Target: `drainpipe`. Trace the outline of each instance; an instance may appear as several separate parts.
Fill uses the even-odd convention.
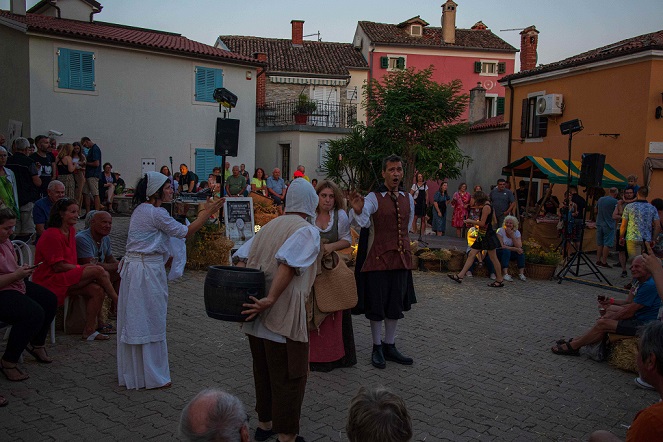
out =
[[[512,138],[513,126],[514,104],[514,89],[511,83],[511,79],[508,80],[508,87],[510,90],[510,107],[509,120],[508,141],[507,160],[507,164],[511,163],[510,162],[512,149]]]
[[[57,17],[58,19],[61,18],[61,9],[56,5],[56,1],[51,1],[49,4],[55,8],[57,12]]]

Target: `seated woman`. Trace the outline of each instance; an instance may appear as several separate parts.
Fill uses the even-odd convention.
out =
[[[35,251],[35,263],[42,263],[35,271],[33,275],[33,282],[48,287],[57,297],[59,306],[63,304],[66,297],[79,295],[87,298],[86,319],[83,335],[83,340],[108,340],[109,336],[96,331],[99,317],[101,313],[104,297],[109,296],[113,302],[117,303],[117,294],[112,285],[107,271],[102,267],[95,264],[78,265],[77,261],[76,238],[75,226],[78,219],[78,205],[75,200],[65,198],[58,201],[52,207],[46,229],[40,238]]]
[[[115,188],[117,184],[117,178],[112,171],[112,165],[106,162],[103,166],[103,172],[99,180],[99,193],[101,202],[105,205],[107,211],[112,212],[113,200],[115,193]]]
[[[12,325],[5,352],[0,361],[0,369],[9,381],[22,381],[30,377],[16,365],[21,355],[25,349],[40,363],[51,363],[52,359],[48,355],[45,348],[45,339],[56,312],[57,304],[57,298],[51,291],[26,279],[33,273],[33,268],[26,265],[18,266],[17,259],[13,246],[9,238],[13,232],[16,222],[16,215],[12,209],[2,208],[0,212],[0,321]],[[0,396],[0,407],[3,402]]]
[[[497,249],[497,256],[501,266],[504,280],[513,282],[513,278],[508,274],[509,262],[516,260],[519,272],[519,279],[524,282],[527,279],[524,274],[525,262],[525,257],[522,246],[522,238],[518,229],[519,223],[516,217],[510,215],[505,217],[504,221],[504,225],[497,230],[497,235],[502,247]],[[487,263],[492,278],[495,273],[494,266],[489,262]]]

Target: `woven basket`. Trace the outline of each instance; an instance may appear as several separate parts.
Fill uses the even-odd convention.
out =
[[[429,259],[423,259],[419,258],[423,263],[423,265],[426,269],[430,271],[441,272],[443,271],[443,263],[440,259],[435,260]]]
[[[527,277],[534,279],[546,280],[550,280],[554,276],[557,265],[551,265],[541,264],[525,263],[525,270]]]
[[[463,267],[466,260],[466,257],[464,253],[457,251],[452,251],[452,256],[450,260],[446,263],[446,267],[448,271],[453,272],[457,272],[461,271]]]

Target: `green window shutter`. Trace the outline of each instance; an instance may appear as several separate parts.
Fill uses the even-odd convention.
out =
[[[380,58],[380,64],[381,68],[386,69],[389,67],[389,61],[388,57],[384,56],[383,56],[381,57]]]
[[[474,61],[474,72],[477,73],[481,73],[481,71],[482,63],[480,61],[476,61],[475,63]]]
[[[505,97],[497,97],[496,112],[497,115],[501,115],[504,114],[505,108]]]
[[[405,67],[405,58],[403,57],[399,57],[397,60],[396,67],[399,69],[404,69]]]
[[[506,63],[504,62],[499,62],[497,67],[498,73],[499,74],[504,74],[506,71]]]
[[[534,122],[534,137],[545,137],[547,134],[547,128],[548,118],[544,116],[536,116]]]
[[[69,56],[69,49],[63,48],[58,48],[58,88],[69,88],[70,73]]]
[[[214,89],[217,88],[223,87],[223,70],[221,69],[208,68],[199,66],[195,66],[195,100],[203,102],[214,102],[213,95]]]

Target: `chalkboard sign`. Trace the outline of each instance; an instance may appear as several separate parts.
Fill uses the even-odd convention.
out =
[[[224,206],[224,219],[226,230],[226,237],[235,243],[233,250],[238,248],[254,236],[255,229],[253,205],[253,199],[249,197],[227,197]]]

